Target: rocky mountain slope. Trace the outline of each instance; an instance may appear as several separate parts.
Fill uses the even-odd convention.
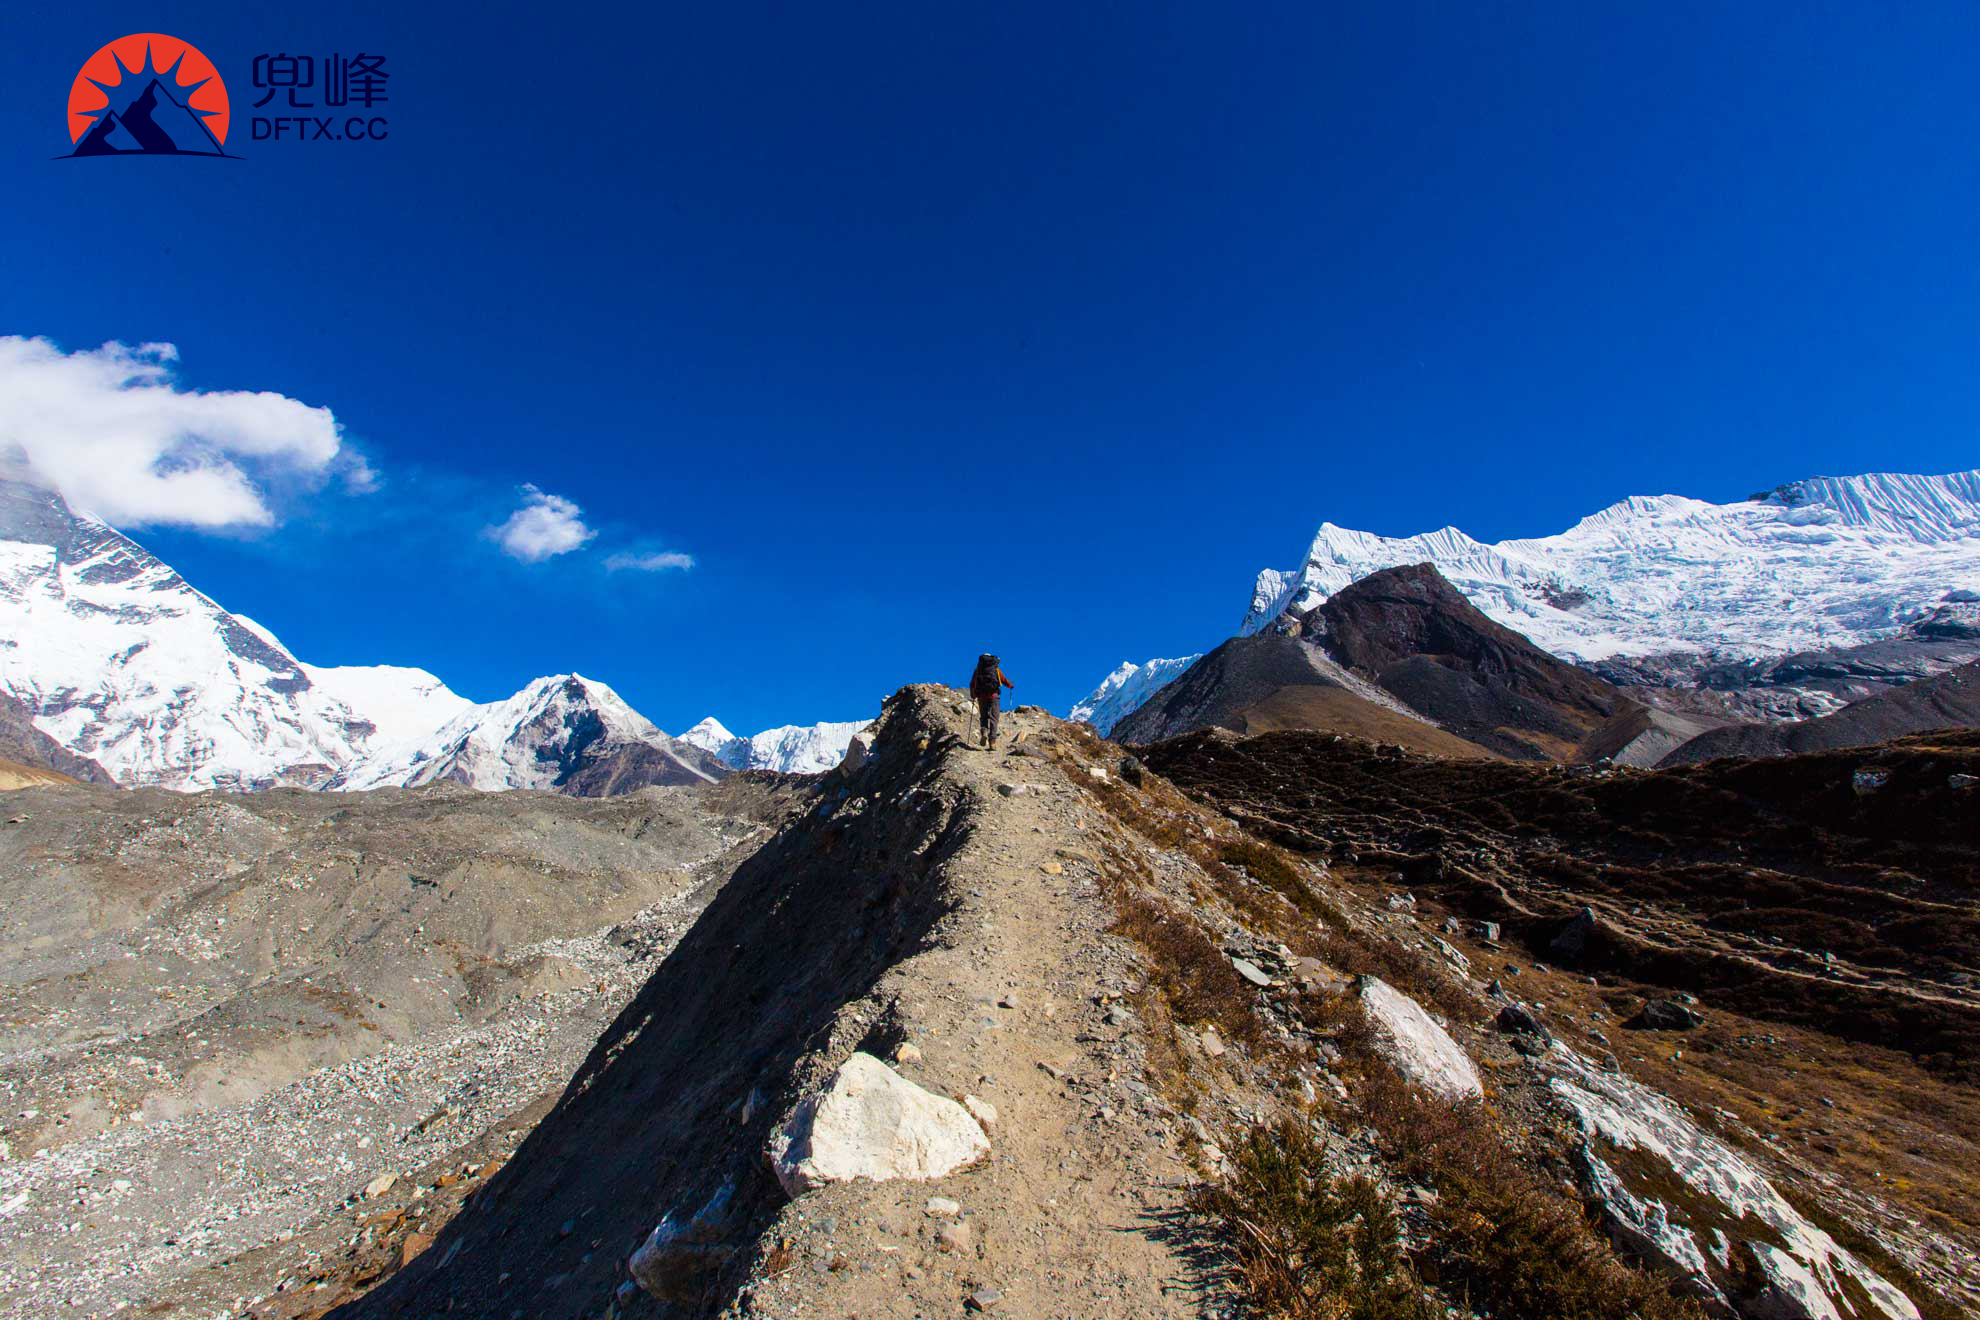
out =
[[[1868,746],[1900,737],[1932,731],[1980,727],[1980,661],[1856,701],[1831,714],[1798,723],[1745,724],[1722,727],[1703,732],[1670,751],[1658,763],[1662,765],[1688,764],[1724,756],[1748,757],[1785,755]]]
[[[1521,1072],[1538,1074],[1572,1113],[1582,1142],[1568,1157],[1576,1182],[1615,1240],[1636,1257],[1691,1279],[1697,1296],[1743,1315],[1899,1315],[1906,1307],[1828,1255],[1842,1245],[1890,1279],[1907,1275],[1906,1298],[1935,1317],[1969,1313],[1980,1298],[1973,1246],[1980,1210],[1965,1164],[1980,1152],[1980,1108],[1973,1086],[1980,1042],[1980,974],[1972,955],[1980,895],[1974,884],[1980,735],[1964,731],[1851,752],[1650,772],[1418,759],[1345,738],[1285,732],[1247,740],[1206,732],[1148,749],[1147,763],[1246,828],[1388,906],[1392,922],[1486,995],[1494,1027],[1525,1061],[1489,1080],[1504,1108]]]
[[[1962,836],[1931,831],[1975,751],[1961,743],[1877,752],[1888,778],[1864,795],[1850,766],[1799,758],[1657,774],[1423,759],[1328,734],[1198,735],[1147,752],[1195,798],[1087,730],[1023,706],[996,752],[970,747],[967,700],[954,689],[915,687],[890,700],[862,758],[784,791],[800,795],[783,828],[735,871],[596,1042],[555,1102],[517,1113],[488,1144],[444,1149],[403,1119],[373,1127],[379,1162],[345,1169],[342,1223],[289,1241],[248,1233],[211,1255],[154,1314],[369,1317],[431,1314],[650,1317],[789,1315],[1375,1315],[1582,1316],[1597,1320],[1951,1317],[1980,1297],[1970,1168],[1980,1128],[1957,1041],[1975,1013],[1964,934],[1928,949],[1904,932],[1911,918],[1978,920]],[[1805,917],[1773,939],[1743,935],[1741,904],[1692,911],[1744,867],[1754,896],[1790,893]],[[1643,835],[1615,831],[1613,793],[1634,794]],[[1810,788],[1838,777],[1852,810]],[[645,796],[560,808],[614,812]]]
[[[788,785],[744,775],[702,788],[653,789],[597,803],[526,791],[498,798],[451,787],[340,796],[292,791],[188,797],[156,789],[36,788],[8,794],[0,853],[0,1316],[99,1315],[140,1304],[156,1315],[230,1315],[243,1285],[217,1264],[254,1248],[279,1251],[284,1272],[306,1272],[311,1256],[342,1249],[351,1229],[345,1199],[381,1174],[435,1160],[482,1164],[502,1147],[496,1134],[556,1088],[737,861],[759,844],[795,802]]]
[[[1283,616],[1265,632],[1234,639],[1206,656],[1115,727],[1115,736],[1127,742],[1149,742],[1208,726],[1252,734],[1294,728],[1349,733],[1439,755],[1577,759],[1582,742],[1640,707],[1604,680],[1546,653],[1476,609],[1428,564],[1383,570],[1350,585],[1307,611]]]
[[[0,758],[0,790],[72,783],[76,782],[73,778],[47,768]]]

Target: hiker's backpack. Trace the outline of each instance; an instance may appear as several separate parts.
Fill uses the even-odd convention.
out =
[[[970,690],[973,697],[999,696],[1000,687],[999,682],[1000,662],[998,657],[986,654],[980,657],[972,677]]]

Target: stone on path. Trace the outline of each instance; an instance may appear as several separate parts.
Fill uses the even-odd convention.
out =
[[[804,1099],[771,1135],[765,1152],[780,1183],[791,1197],[828,1184],[858,1180],[937,1179],[986,1157],[990,1144],[979,1123],[960,1104],[915,1085],[869,1054],[854,1052],[817,1093]]]

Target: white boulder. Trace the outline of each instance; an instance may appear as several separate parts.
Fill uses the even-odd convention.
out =
[[[990,1143],[978,1121],[957,1102],[934,1094],[901,1077],[877,1057],[854,1052],[817,1093],[804,1099],[771,1135],[765,1153],[782,1187],[793,1197],[827,1184],[858,1180],[935,1179],[970,1165],[987,1156]]]
[[[1376,977],[1362,977],[1359,982],[1361,1004],[1375,1031],[1378,1047],[1408,1080],[1454,1102],[1483,1098],[1482,1081],[1474,1063],[1450,1035],[1415,1001]]]

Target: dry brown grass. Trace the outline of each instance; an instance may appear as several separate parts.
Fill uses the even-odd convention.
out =
[[[1539,1176],[1517,1153],[1500,1125],[1479,1105],[1450,1105],[1409,1086],[1379,1059],[1363,1059],[1355,1096],[1399,1169],[1437,1192],[1428,1210],[1435,1228],[1418,1266],[1446,1294],[1494,1315],[1557,1317],[1561,1320],[1701,1320],[1703,1312],[1694,1301],[1675,1295],[1663,1279],[1625,1264],[1594,1229],[1581,1202]]]
[[[1108,886],[1117,914],[1114,931],[1134,941],[1147,955],[1152,985],[1160,990],[1174,1018],[1185,1022],[1214,1024],[1225,1037],[1255,1045],[1263,1039],[1262,1027],[1254,1008],[1255,995],[1239,977],[1220,948],[1206,936],[1193,917],[1148,894],[1117,884]]]
[[[1221,1250],[1229,1280],[1255,1314],[1292,1320],[1436,1320],[1444,1311],[1427,1296],[1405,1253],[1398,1221],[1386,1195],[1366,1177],[1336,1177],[1326,1168],[1325,1149],[1303,1126],[1289,1122],[1277,1128],[1255,1128],[1230,1153],[1234,1173],[1225,1181],[1199,1188],[1190,1207]]]

